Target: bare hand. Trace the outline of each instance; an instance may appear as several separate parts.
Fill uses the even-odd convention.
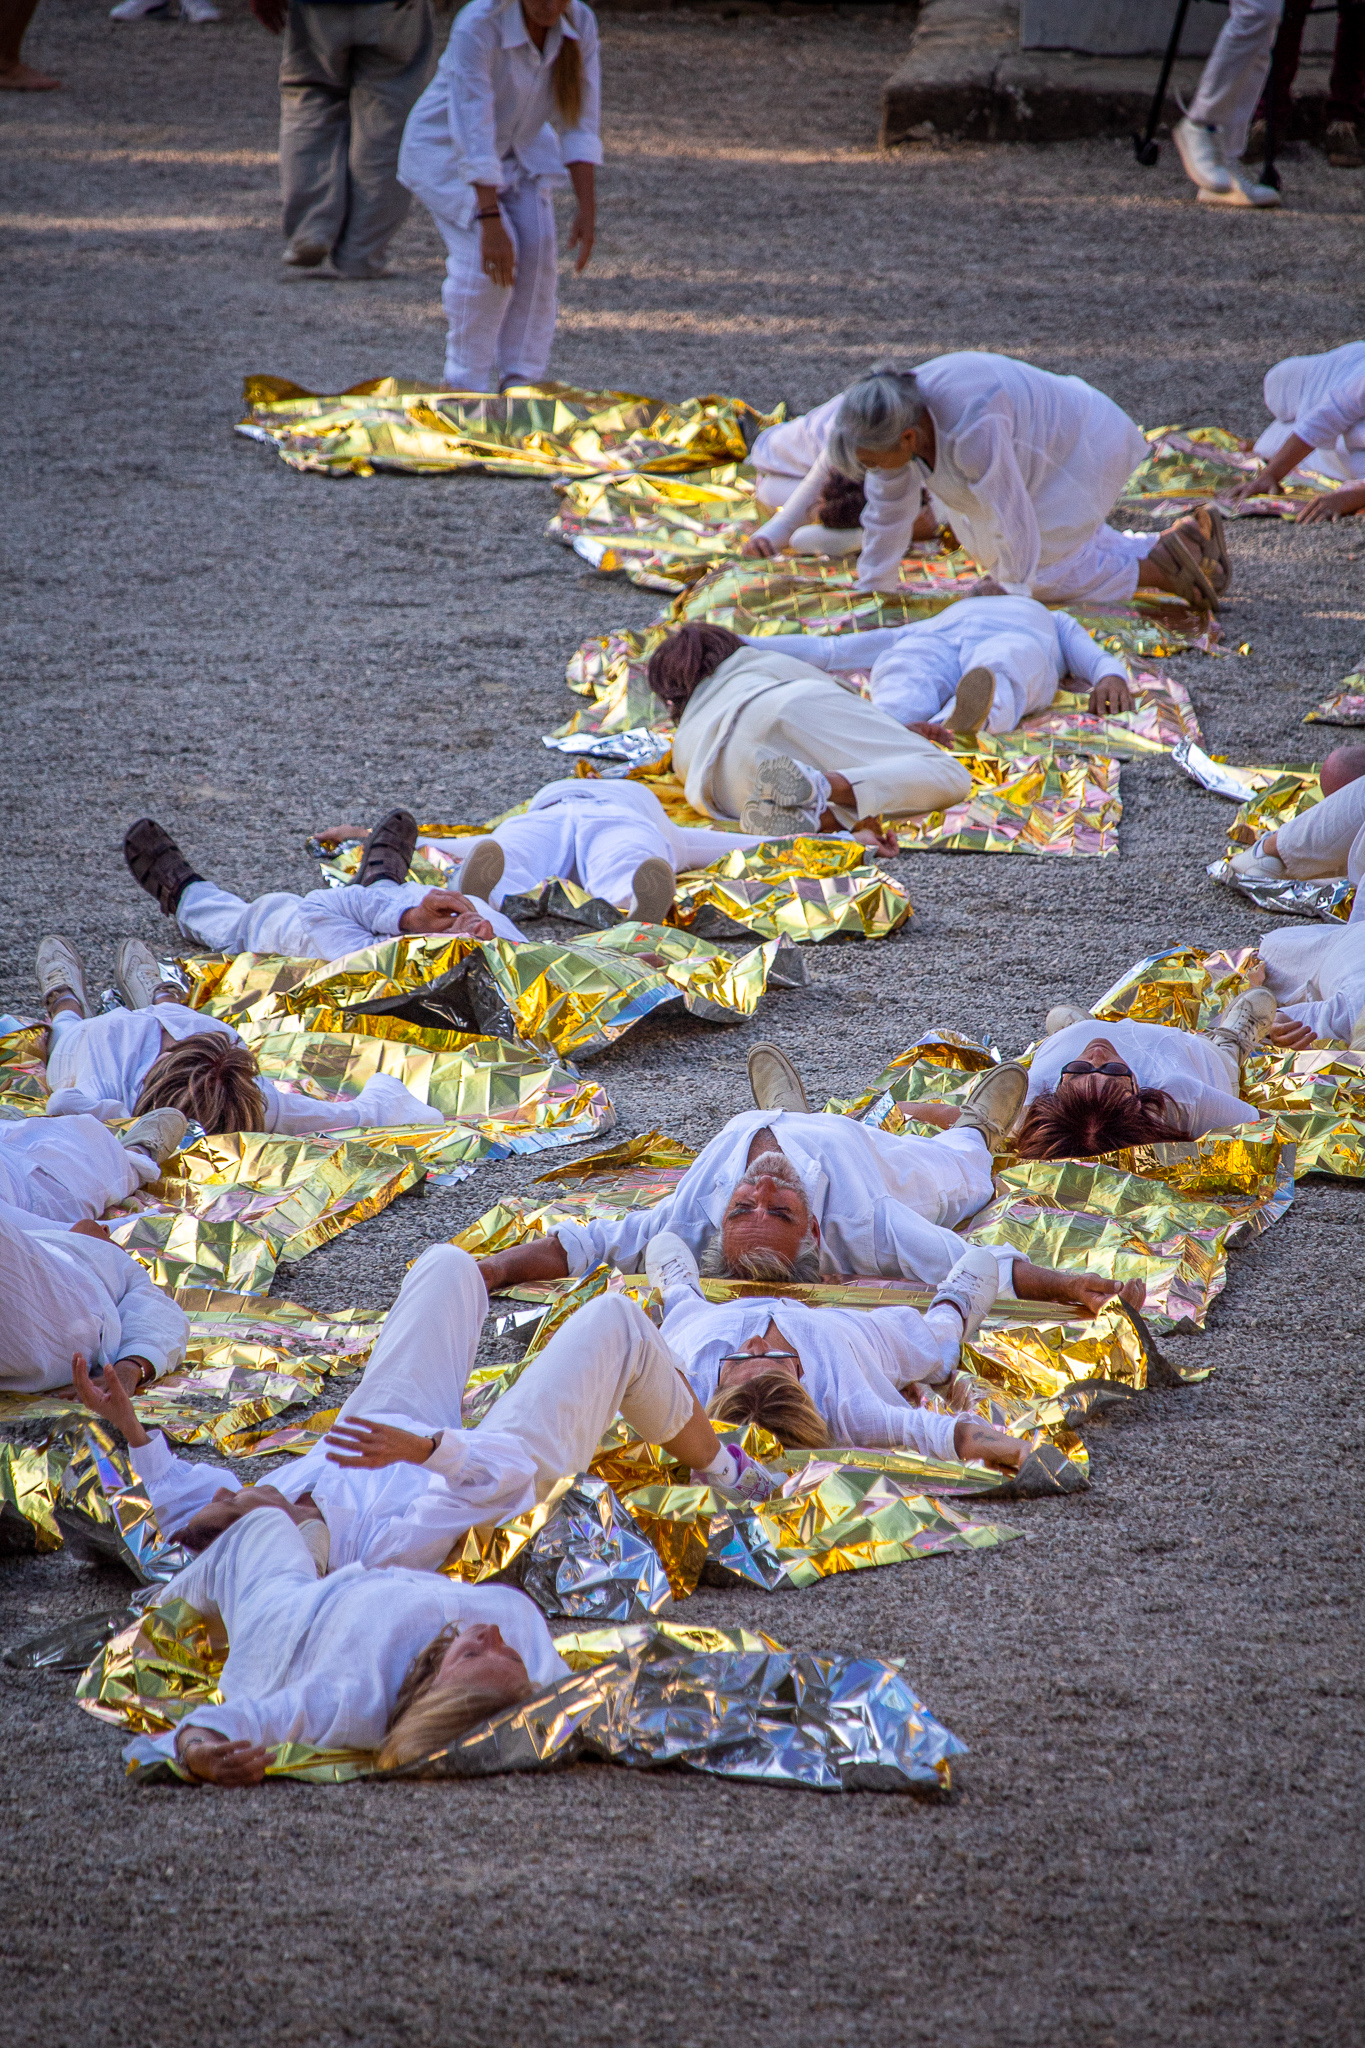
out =
[[[1263,467],[1260,471],[1243,479],[1222,495],[1231,503],[1240,503],[1255,496],[1268,495],[1276,489],[1279,481],[1269,470]]]
[[[1112,674],[1101,678],[1094,685],[1090,693],[1088,709],[1091,714],[1100,716],[1119,715],[1130,712],[1135,708],[1135,700],[1128,682],[1125,678]]]
[[[955,736],[951,728],[941,723],[933,721],[918,721],[907,726],[907,730],[915,733],[936,745],[946,749],[951,749]]]
[[[84,1355],[77,1353],[72,1358],[72,1377],[76,1393],[81,1402],[105,1423],[120,1431],[132,1447],[140,1447],[148,1443],[148,1437],[133,1409],[131,1391],[117,1367],[112,1370],[97,1367],[93,1375]]]
[[[738,552],[743,556],[772,559],[777,551],[772,541],[761,534],[750,535],[742,544]]]
[[[481,221],[481,267],[491,283],[509,290],[515,280],[516,250],[500,215],[495,219],[491,218]]]
[[[576,212],[568,238],[568,248],[571,253],[577,247],[579,252],[574,265],[575,274],[581,274],[590,260],[595,240],[595,209],[591,206],[584,207],[581,203]]]
[[[288,0],[249,0],[250,12],[270,33],[279,34],[285,25],[288,11]]]
[[[919,1121],[929,1123],[943,1129],[953,1128],[961,1116],[961,1108],[944,1102],[932,1101],[914,1101],[903,1105],[907,1114]]]
[[[1295,1051],[1308,1049],[1317,1043],[1315,1035],[1308,1026],[1281,1013],[1265,1035],[1269,1042]]]
[[[245,1740],[231,1740],[210,1730],[192,1727],[181,1732],[176,1741],[176,1755],[195,1781],[212,1782],[224,1787],[238,1788],[257,1785],[263,1781],[270,1752]]]
[[[325,1439],[329,1447],[328,1461],[347,1468],[374,1469],[401,1462],[423,1465],[433,1456],[436,1440],[431,1436],[420,1436],[393,1426],[350,1416],[333,1424]]]
[[[317,829],[312,836],[324,844],[335,844],[346,841],[367,841],[370,835],[370,828],[353,824],[335,824]]]
[[[1028,1448],[1022,1441],[995,1427],[965,1416],[954,1428],[954,1454],[960,1462],[982,1461],[996,1469],[1016,1472],[1027,1458]]]
[[[433,888],[417,905],[403,913],[399,923],[399,931],[408,934],[464,935],[479,939],[491,939],[494,935],[492,926],[468,898],[458,892]]]
[[[1357,485],[1314,497],[1296,516],[1296,523],[1314,523],[1325,520],[1329,521],[1365,510],[1365,486]]]
[[[865,821],[860,821],[853,829],[853,836],[871,850],[885,857],[891,857],[899,851],[899,842],[894,832],[881,830],[878,825]],[[836,821],[832,829],[838,829]]]
[[[1107,1303],[1117,1298],[1131,1308],[1140,1309],[1145,1299],[1145,1282],[1135,1279],[1119,1285],[1099,1274],[1079,1273],[1071,1275],[1058,1276],[1060,1283],[1054,1298],[1066,1305],[1076,1308],[1085,1316],[1093,1316]]]
[[[1244,971],[1244,979],[1249,987],[1256,987],[1264,985],[1267,973],[1266,965],[1259,959],[1255,959]]]

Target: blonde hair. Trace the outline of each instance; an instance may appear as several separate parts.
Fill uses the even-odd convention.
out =
[[[580,47],[576,38],[562,31],[560,47],[554,63],[552,78],[555,107],[562,120],[571,128],[577,125],[582,111],[582,71]]]
[[[135,1118],[155,1108],[175,1108],[201,1125],[207,1134],[265,1129],[265,1101],[257,1080],[258,1070],[254,1057],[243,1043],[221,1032],[202,1033],[169,1047],[149,1068],[132,1112]]]
[[[830,1445],[834,1433],[801,1384],[788,1373],[772,1369],[754,1376],[737,1385],[719,1391],[706,1406],[706,1415],[714,1421],[734,1425],[757,1423],[788,1448],[818,1448]]]
[[[505,1687],[454,1680],[441,1684],[439,1674],[446,1652],[459,1630],[457,1623],[448,1624],[413,1660],[400,1687],[376,1763],[381,1771],[416,1762],[447,1748],[474,1727],[505,1708],[531,1696],[535,1689],[528,1678],[525,1687],[510,1695]]]

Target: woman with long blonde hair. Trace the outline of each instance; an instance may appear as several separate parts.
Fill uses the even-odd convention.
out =
[[[582,0],[472,0],[457,15],[437,72],[408,119],[399,160],[399,178],[430,210],[447,248],[447,279],[442,293],[449,329],[443,381],[448,389],[490,393],[544,378],[557,318],[557,246],[552,191],[569,177],[577,207],[568,241],[580,274],[590,260],[595,234],[595,167],[600,161],[600,72],[596,18]]]

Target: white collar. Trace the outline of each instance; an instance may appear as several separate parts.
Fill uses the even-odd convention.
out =
[[[531,38],[519,0],[507,0],[502,10],[501,45],[505,50],[527,45],[539,61],[548,61],[556,55],[565,35],[578,41],[577,33],[567,13],[548,31],[544,50],[537,51]]]

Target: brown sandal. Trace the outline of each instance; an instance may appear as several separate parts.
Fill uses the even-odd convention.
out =
[[[1200,507],[1209,517],[1210,531],[1206,537],[1198,524],[1198,513],[1193,513],[1178,521],[1172,529],[1199,559],[1204,573],[1219,598],[1227,592],[1231,578],[1231,563],[1227,548],[1223,516],[1216,506]]]

